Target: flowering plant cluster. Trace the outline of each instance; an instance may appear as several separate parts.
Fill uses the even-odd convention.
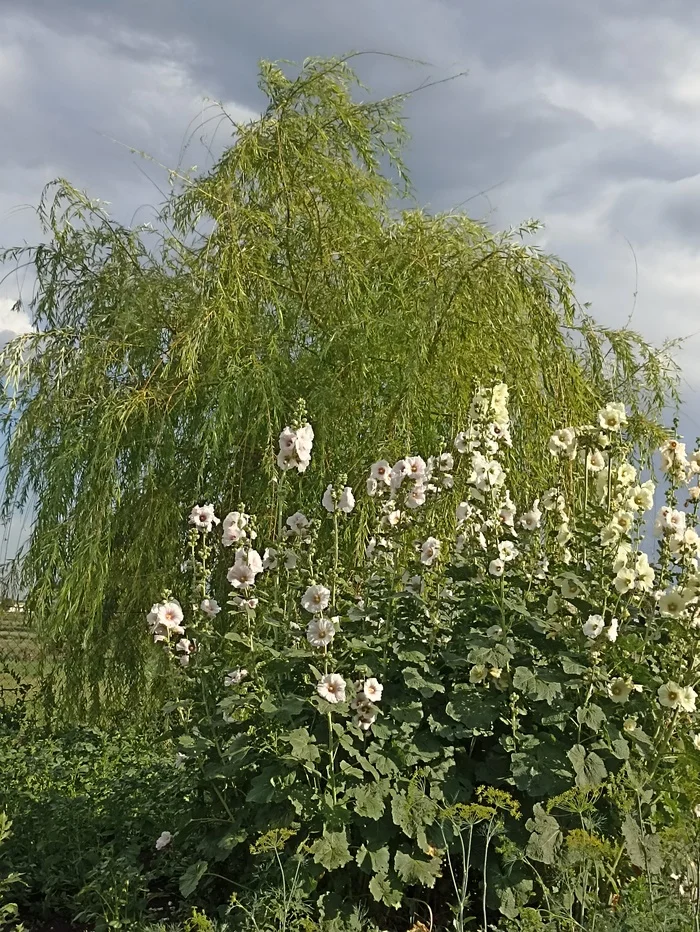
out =
[[[664,504],[653,508],[662,490],[633,463],[625,406],[611,401],[591,425],[557,428],[549,440],[553,485],[516,504],[507,485],[511,427],[506,384],[477,388],[467,424],[447,451],[374,462],[366,478],[362,516],[370,515],[363,554],[343,545],[345,524],[356,519],[356,495],[344,476],[329,486],[313,513],[288,515],[264,546],[257,544],[259,521],[241,505],[220,523],[210,503],[192,509],[189,542],[193,592],[188,616],[168,592],[147,616],[151,636],[182,668],[178,698],[168,706],[184,723],[178,764],[197,774],[213,833],[202,839],[200,813],[164,830],[168,847],[186,843],[200,850],[193,871],[204,878],[213,861],[230,861],[238,878],[255,874],[249,856],[271,848],[316,896],[365,888],[379,907],[398,907],[416,886],[451,891],[456,914],[469,902],[482,902],[484,929],[496,910],[513,920],[530,904],[542,905],[578,921],[593,902],[609,902],[639,872],[651,878],[663,870],[662,832],[699,803],[700,726],[695,725],[700,674],[700,537],[697,532],[700,457],[671,436],[660,449]],[[313,430],[305,423],[281,431],[278,462],[281,469],[308,469]],[[224,610],[212,589],[213,569],[225,561],[230,589]],[[644,548],[653,531],[657,541],[653,557]]]

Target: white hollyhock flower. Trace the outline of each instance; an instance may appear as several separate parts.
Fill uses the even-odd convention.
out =
[[[504,500],[499,510],[499,519],[502,524],[508,527],[513,528],[516,509],[510,497],[510,491],[506,489],[505,493]],[[537,505],[537,500],[533,507],[533,512]]]
[[[634,523],[634,518],[632,513],[624,511],[621,511],[614,514],[611,523],[613,528],[623,534],[629,534],[633,527]]]
[[[635,567],[637,576],[636,581],[636,587],[642,591],[650,592],[653,587],[655,576],[655,572],[649,563],[648,556],[644,553],[640,553],[636,560]]]
[[[696,485],[688,489],[688,497],[690,501],[694,503],[700,501],[700,486]]]
[[[469,681],[473,684],[478,684],[483,682],[488,677],[488,671],[485,665],[479,664],[472,667],[469,674]]]
[[[378,483],[382,483],[387,486],[391,486],[391,467],[388,461],[384,460],[380,460],[371,465],[370,477]]]
[[[565,455],[574,460],[576,453],[576,434],[573,428],[563,428],[554,432],[550,438],[548,447],[549,451],[552,455]]]
[[[498,543],[499,558],[504,562],[509,562],[517,558],[519,552],[512,541],[505,540]]]
[[[637,475],[636,469],[630,464],[625,462],[620,465],[617,470],[617,475],[618,483],[623,486],[627,486],[631,485],[635,482]]]
[[[384,687],[376,678],[370,677],[363,682],[362,692],[363,696],[371,703],[377,703],[381,701]]]
[[[612,618],[609,627],[605,628],[604,634],[609,642],[613,643],[617,640],[619,632],[619,620],[616,618]]]
[[[539,508],[539,500],[536,498],[531,509],[523,514],[520,519],[520,525],[525,529],[529,531],[533,531],[539,528],[541,524],[542,514],[541,510]]]
[[[279,435],[279,452],[277,458],[278,466],[285,471],[289,469],[296,468],[300,473],[306,471],[310,462],[314,433],[310,424],[306,423],[296,430],[286,426]]]
[[[285,553],[284,563],[286,570],[294,570],[297,565],[297,555],[293,551],[289,550]]]
[[[224,686],[232,686],[239,685],[248,675],[248,671],[245,669],[239,668],[230,672],[224,677]]]
[[[278,566],[278,554],[276,548],[266,548],[263,553],[262,561],[263,569],[268,570],[275,570]]]
[[[688,458],[688,466],[691,474],[700,474],[700,450],[692,452]]]
[[[322,505],[329,513],[333,513],[336,507],[335,503],[333,486],[329,484],[326,489],[322,498]]]
[[[393,489],[397,489],[401,487],[403,481],[407,474],[407,469],[406,460],[400,458],[394,465],[391,470],[390,477],[390,483]]]
[[[568,577],[564,577],[557,581],[562,595],[566,599],[575,598],[581,596],[583,591],[582,583],[576,578]]]
[[[661,614],[673,617],[678,617],[685,609],[686,605],[686,601],[680,590],[672,589],[662,595],[659,600],[659,609]]]
[[[170,637],[184,635],[185,630],[182,624],[184,617],[180,603],[175,600],[154,604],[147,617],[147,623],[156,643],[167,641]]]
[[[635,584],[635,571],[629,568],[623,568],[618,571],[613,582],[614,587],[619,594],[625,594],[634,588]]]
[[[696,705],[697,693],[692,686],[686,686],[681,689],[681,694],[679,700],[679,706],[682,711],[689,713],[696,712]]]
[[[301,604],[304,609],[312,613],[319,613],[327,608],[330,600],[330,591],[322,585],[315,584],[308,587],[301,600]]]
[[[672,709],[676,709],[680,707],[683,693],[683,688],[673,681],[668,682],[659,687],[657,693],[660,704],[664,707]]]
[[[234,565],[230,568],[227,574],[227,579],[234,588],[239,588],[251,586],[255,584],[256,576],[263,571],[263,562],[261,557],[257,550],[252,549],[239,548],[236,552]]]
[[[655,487],[653,481],[649,480],[641,485],[635,486],[631,493],[629,504],[633,510],[646,511],[653,509],[653,503]]]
[[[700,734],[696,734],[692,736],[695,749],[700,750]]]
[[[346,681],[338,674],[325,674],[317,684],[317,691],[321,697],[330,703],[344,702],[346,698]]]
[[[503,575],[505,568],[504,562],[500,559],[493,559],[489,564],[489,569],[488,567],[489,574],[495,577],[499,577]]]
[[[438,457],[438,470],[445,472],[451,472],[454,467],[454,458],[452,454],[445,452]]]
[[[596,449],[588,452],[586,460],[587,469],[591,472],[598,472],[606,467],[606,460],[602,451]]]
[[[214,514],[214,506],[210,503],[201,506],[195,505],[192,509],[189,518],[189,523],[201,530],[208,532],[212,530],[213,526],[220,524],[220,519]]]
[[[599,411],[598,416],[599,423],[601,427],[609,431],[619,431],[627,422],[625,404],[614,402],[609,404],[604,408]]]
[[[377,543],[377,539],[373,536],[368,542],[365,548],[365,555],[366,559],[371,559],[373,556],[376,549]]]
[[[542,507],[547,511],[552,511],[556,509],[558,504],[559,494],[558,490],[554,488],[551,488],[544,492],[541,498]]]
[[[371,497],[375,496],[377,492],[378,488],[378,484],[377,480],[370,476],[366,481],[366,488],[367,494]]]
[[[302,536],[309,527],[309,520],[302,512],[298,511],[286,519],[286,524],[292,533]]]
[[[386,522],[389,526],[395,527],[399,524],[401,517],[401,512],[398,510],[392,510],[385,516]]]
[[[204,598],[200,604],[200,610],[209,617],[212,618],[219,614],[221,610],[221,608],[216,600],[211,598]]]
[[[173,839],[173,835],[168,831],[163,831],[154,844],[157,851],[163,850],[166,847],[171,843]]]
[[[405,459],[405,473],[407,477],[417,481],[427,478],[427,466],[425,460],[419,456],[410,456]]]
[[[583,625],[583,632],[586,637],[590,639],[596,639],[602,632],[605,626],[604,618],[600,615],[590,615],[587,620]]]
[[[623,703],[627,701],[632,691],[632,686],[627,680],[618,677],[612,680],[608,686],[608,694],[614,703]]]
[[[406,506],[413,509],[417,508],[424,504],[426,499],[426,486],[421,482],[416,482],[413,487],[406,496]]]
[[[423,564],[430,567],[440,554],[441,542],[434,537],[428,537],[422,545],[420,549],[420,559]]]
[[[185,765],[187,761],[187,755],[181,752],[177,752],[175,756],[174,762],[174,766],[178,769],[182,769]]]
[[[321,617],[312,619],[307,626],[306,634],[308,642],[313,646],[319,648],[328,646],[334,638],[336,631],[333,619],[328,619]]]
[[[459,527],[468,518],[473,514],[473,508],[468,502],[461,502],[456,509],[456,520]]]
[[[613,571],[617,573],[621,570],[627,567],[632,553],[632,548],[629,541],[622,541],[617,548],[615,559],[613,563]]]

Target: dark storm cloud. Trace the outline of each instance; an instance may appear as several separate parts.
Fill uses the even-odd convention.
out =
[[[256,82],[258,59],[296,59],[372,49],[426,61],[425,66],[375,54],[356,59],[357,70],[375,95],[390,94],[468,70],[467,76],[418,93],[406,103],[406,119],[413,138],[407,156],[419,203],[444,210],[465,202],[470,211],[501,227],[537,215],[549,226],[544,242],[578,270],[583,299],[593,294],[601,318],[618,322],[613,306],[631,292],[628,238],[640,265],[636,326],[658,332],[658,302],[665,301],[663,318],[668,334],[689,315],[700,288],[678,265],[675,250],[693,264],[700,237],[693,178],[700,169],[700,130],[695,129],[700,90],[700,10],[692,0],[590,0],[586,4],[544,0],[382,0],[355,0],[354,4],[316,0],[236,2],[229,0],[129,0],[97,4],[92,0],[3,0],[0,10],[0,121],[12,140],[0,149],[0,241],[7,242],[30,229],[26,215],[7,215],[12,204],[36,200],[41,183],[60,173],[112,202],[119,217],[127,220],[139,202],[160,200],[157,190],[141,175],[129,153],[106,137],[148,151],[165,164],[177,163],[187,123],[200,114],[204,94],[255,113],[265,104]]]

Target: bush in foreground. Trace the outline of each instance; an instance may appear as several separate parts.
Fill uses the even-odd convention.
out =
[[[700,748],[695,728],[700,637],[697,515],[700,459],[671,434],[661,447],[666,503],[655,511],[656,555],[652,560],[640,549],[657,489],[634,465],[625,406],[612,401],[596,413],[595,424],[560,428],[543,453],[559,466],[559,482],[523,503],[512,501],[503,464],[511,433],[506,385],[476,391],[468,418],[450,448],[372,464],[363,493],[372,509],[363,554],[350,560],[338,542],[355,515],[356,495],[342,476],[332,477],[315,515],[282,512],[282,495],[271,515],[248,515],[242,505],[221,522],[207,503],[192,510],[186,551],[193,586],[186,608],[167,590],[147,618],[163,662],[181,672],[179,694],[166,711],[181,723],[179,763],[198,787],[192,803],[158,840],[162,858],[189,859],[180,884],[185,895],[227,890],[237,921],[262,929],[296,921],[338,923],[351,907],[384,929],[395,912],[442,928],[493,927],[591,929],[643,882],[652,911],[654,890],[675,875],[686,899],[694,894],[693,867],[673,850],[672,832],[692,835]],[[313,432],[301,415],[281,433],[278,462],[285,484],[304,474],[312,457]],[[211,586],[227,565],[228,595]],[[435,536],[450,515],[454,534]]]

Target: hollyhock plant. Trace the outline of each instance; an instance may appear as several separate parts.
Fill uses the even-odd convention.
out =
[[[663,490],[647,477],[647,462],[635,452],[634,419],[619,400],[590,411],[591,423],[556,426],[540,455],[550,472],[544,488],[528,487],[522,502],[509,484],[513,469],[523,471],[512,443],[522,426],[511,422],[507,386],[479,386],[447,454],[443,437],[433,452],[377,451],[355,478],[320,482],[313,496],[276,472],[278,498],[269,513],[232,512],[223,520],[222,537],[190,530],[192,587],[179,600],[165,591],[148,614],[148,628],[180,688],[181,742],[196,789],[173,832],[205,831],[213,864],[222,844],[248,883],[252,848],[273,843],[287,877],[308,859],[311,897],[362,898],[379,922],[406,897],[439,906],[455,870],[479,844],[480,873],[465,869],[467,896],[486,903],[485,927],[498,927],[498,910],[511,922],[543,904],[567,918],[583,916],[593,896],[610,897],[664,864],[663,833],[677,830],[679,816],[700,805],[700,710],[700,539],[693,495],[700,457],[688,457],[679,438],[665,439],[659,452],[665,475]],[[314,431],[299,417],[280,433],[279,456],[283,472],[308,468]],[[489,874],[518,877],[517,887],[487,881]]]

